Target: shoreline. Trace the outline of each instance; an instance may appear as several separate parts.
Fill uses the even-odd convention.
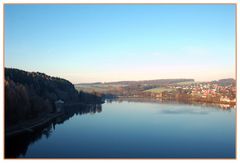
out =
[[[185,100],[169,99],[158,98],[144,97],[129,97],[119,96],[112,100],[123,100],[121,101],[128,100],[143,100],[147,102],[147,101],[158,102],[174,102],[188,104],[195,104],[202,105],[206,104],[219,106],[223,105],[227,105],[231,107],[237,106],[236,105],[236,103],[217,102],[202,101],[198,100]]]
[[[44,125],[54,119],[65,114],[65,111],[61,111],[63,112],[56,113],[52,113],[36,119],[32,119],[24,122],[23,123],[14,125],[10,127],[11,126],[6,127],[5,125],[5,137],[9,137],[17,135],[28,132],[34,132],[35,129],[40,127]],[[111,101],[120,100],[124,101],[133,100],[140,100],[156,102],[177,102],[187,104],[207,104],[219,106],[224,105],[228,105],[229,107],[233,107],[237,105],[235,104],[228,103],[210,102],[205,101],[187,100],[165,99],[159,98],[133,97],[129,97],[119,96],[113,99],[104,99],[107,100],[113,100]],[[89,105],[100,104],[98,103],[86,103],[79,102],[75,103],[67,103],[63,106],[66,107],[70,107],[78,105]],[[99,103],[102,104],[104,103]]]
[[[11,126],[5,126],[5,137],[9,137],[17,135],[28,132],[34,132],[34,130],[42,126],[56,118],[65,114],[65,111],[61,111],[63,112],[55,113],[51,113],[41,117],[34,119],[28,120],[22,123]],[[75,103],[68,103],[64,104],[65,109],[66,108],[69,107],[82,105],[82,106],[86,105],[85,106],[98,104],[100,103],[87,103],[77,102]],[[102,104],[101,102],[100,104]]]
[[[34,130],[35,129],[44,125],[55,118],[56,118],[64,114],[63,112],[59,113],[55,113],[49,114],[43,117],[37,119],[33,119],[22,123],[23,124],[18,124],[11,127],[6,127],[5,130],[5,137],[9,137],[13,136],[27,132],[33,132]],[[36,122],[31,122],[31,121],[35,121]],[[7,129],[8,128],[10,129]]]

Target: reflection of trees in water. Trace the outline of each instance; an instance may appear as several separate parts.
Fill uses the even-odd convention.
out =
[[[232,111],[230,110],[236,107],[228,104],[206,103],[190,101],[175,101],[159,99],[147,98],[117,98],[119,99],[111,100],[110,103],[114,101],[117,102],[121,103],[125,101],[131,103],[131,102],[146,103],[151,102],[151,103],[168,104],[175,104],[179,105],[184,104],[195,106],[212,107],[223,110],[225,110]]]
[[[9,137],[5,137],[5,157],[8,158],[24,157],[26,154],[29,145],[32,144],[38,140],[39,140],[44,136],[47,138],[51,136],[51,134],[55,129],[55,125],[57,124],[61,124],[68,120],[75,115],[80,115],[89,113],[93,114],[102,112],[102,108],[101,104],[89,105],[91,104],[87,105],[75,105],[67,106],[63,115],[59,117],[55,118],[51,121],[40,127],[31,132],[31,131],[18,135]]]

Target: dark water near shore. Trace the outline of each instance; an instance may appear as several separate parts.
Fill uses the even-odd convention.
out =
[[[6,157],[12,157],[54,158],[235,158],[235,108],[224,109],[214,106],[208,106],[173,103],[134,102],[122,102],[115,102],[84,108],[71,108],[69,112],[64,116],[56,119],[44,127],[33,133],[29,133],[9,139],[6,143]]]

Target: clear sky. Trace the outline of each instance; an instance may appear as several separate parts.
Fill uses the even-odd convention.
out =
[[[99,82],[126,80],[143,80],[167,78],[193,78],[197,81],[206,81],[230,77],[234,78],[235,70],[235,5],[5,5],[5,66],[9,67],[22,69],[28,71],[38,71],[50,75],[64,78],[74,83],[91,82]]]

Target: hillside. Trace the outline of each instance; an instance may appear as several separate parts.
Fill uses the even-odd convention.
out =
[[[126,81],[110,82],[104,84],[120,84],[125,85],[140,84],[156,85],[161,85],[172,84],[182,82],[194,82],[194,79],[157,79],[153,80],[148,80],[132,81]]]
[[[156,79],[152,80],[146,80],[130,81],[122,81],[110,82],[100,83],[102,82],[88,83],[84,83],[74,84],[77,85],[103,85],[101,84],[108,85],[133,85],[137,84],[154,85],[162,85],[178,83],[183,82],[194,82],[194,79]]]
[[[213,82],[218,84],[222,86],[236,85],[236,80],[235,80],[232,78],[228,78],[226,79],[221,79],[217,81],[213,81]]]
[[[158,79],[154,80],[150,80],[130,81],[122,81],[112,82],[98,83],[91,83],[87,84],[87,83],[80,84],[76,84],[75,87],[78,91],[89,92],[97,92],[104,95],[106,97],[110,97],[115,96],[113,97],[120,96],[132,96],[132,95],[141,93],[147,90],[153,89],[155,88],[164,87],[171,84],[184,83],[194,83],[194,79]]]
[[[43,73],[35,72],[27,72],[22,70],[9,68],[5,68],[5,110],[6,124],[10,125],[30,119],[36,118],[55,112],[55,107],[54,102],[60,99],[67,103],[79,102],[86,103],[95,103],[101,101],[101,97],[92,94],[84,93],[83,92],[79,93],[74,87],[72,83],[64,79],[49,76]]]

